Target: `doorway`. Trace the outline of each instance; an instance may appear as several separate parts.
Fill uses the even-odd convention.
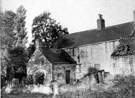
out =
[[[70,82],[70,70],[66,70],[66,84],[69,84]]]

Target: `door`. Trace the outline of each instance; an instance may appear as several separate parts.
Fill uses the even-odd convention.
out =
[[[70,70],[66,70],[66,84],[69,84],[70,82]]]

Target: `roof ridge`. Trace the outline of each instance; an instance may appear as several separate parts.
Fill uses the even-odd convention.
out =
[[[133,20],[132,22],[128,22],[115,25],[111,26],[109,26],[105,28],[102,30],[93,29],[89,30],[82,31],[70,34],[65,35],[61,38],[57,40],[56,44],[54,44],[54,47],[57,48],[62,48],[71,47],[83,45],[96,43],[101,42],[113,40],[120,39],[127,37],[131,37],[129,35],[133,30]]]
[[[118,24],[105,27],[104,29],[113,28],[111,27],[116,27],[127,24],[132,23],[134,22],[132,21],[128,22],[126,22]],[[94,28],[96,29],[82,30],[84,31],[78,31],[74,33],[71,33],[64,36],[66,36],[74,34],[80,33],[88,31],[92,31],[97,30],[98,32],[98,29]],[[101,30],[99,30],[99,31],[100,31]]]

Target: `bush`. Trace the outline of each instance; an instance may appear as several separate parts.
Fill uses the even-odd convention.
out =
[[[5,85],[6,87],[6,77],[3,75],[1,75],[1,87],[2,89]]]
[[[96,91],[81,91],[71,92],[67,92],[65,93],[60,95],[60,98],[77,98],[75,97],[79,98],[135,98],[135,76],[130,75],[128,76],[116,76],[113,81],[114,82],[114,86],[105,91],[100,91],[102,92]],[[72,97],[73,95],[74,97]]]
[[[26,78],[25,83],[25,84],[30,85],[34,84],[33,75],[30,75]]]
[[[131,75],[127,76],[118,76],[114,78],[114,87],[118,90],[117,94],[118,98],[135,98],[135,76]]]

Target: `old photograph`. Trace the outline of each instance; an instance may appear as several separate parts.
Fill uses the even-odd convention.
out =
[[[1,82],[0,94],[1,98],[135,98],[135,0],[0,0],[0,70],[1,68],[0,75]]]

